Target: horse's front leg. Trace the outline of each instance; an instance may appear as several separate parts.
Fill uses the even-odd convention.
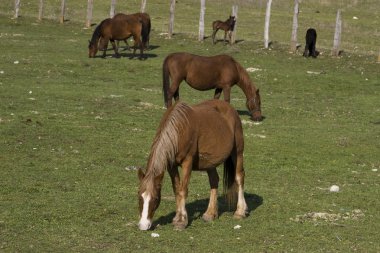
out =
[[[223,88],[224,100],[229,103],[230,103],[230,96],[231,88],[232,87],[228,86]]]
[[[202,216],[203,220],[207,221],[211,221],[218,217],[218,204],[217,202],[219,177],[216,168],[214,168],[207,171],[209,179],[210,189],[210,197],[208,207],[206,211]]]
[[[105,58],[106,56],[107,49],[108,47],[108,42],[110,41],[106,40],[105,40],[104,44],[103,53],[102,57]]]
[[[192,168],[192,158],[188,158],[181,164],[182,170],[182,179],[177,189],[176,202],[176,215],[173,220],[174,229],[181,230],[185,229],[188,224],[188,217],[185,205],[186,205],[186,199],[188,195],[188,186]]]
[[[229,36],[229,44],[232,45],[232,31],[230,31],[228,32]]]
[[[212,36],[213,44],[216,44],[215,38],[216,36],[216,32],[217,34],[218,29],[215,29],[213,32]]]
[[[119,57],[118,48],[114,40],[112,40],[114,39],[110,40],[112,45],[115,52],[116,57]]]

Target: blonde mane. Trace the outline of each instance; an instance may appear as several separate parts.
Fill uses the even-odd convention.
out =
[[[191,107],[184,103],[178,102],[167,111],[161,121],[160,125],[158,129],[151,148],[151,152],[149,156],[147,167],[146,175],[150,175],[155,176],[162,174],[168,167],[173,165],[178,149],[178,141],[179,135],[184,128],[189,124],[188,113],[192,110]]]

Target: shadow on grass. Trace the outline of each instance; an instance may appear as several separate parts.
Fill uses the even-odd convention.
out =
[[[207,210],[209,199],[200,199],[186,204],[186,209],[188,213],[188,226],[191,226],[192,222],[202,217],[203,213]],[[248,212],[247,217],[256,209],[263,204],[263,199],[261,196],[254,194],[244,193],[245,199],[248,206]],[[219,216],[226,212],[230,212],[232,213],[235,211],[236,205],[232,205],[230,209],[224,196],[221,197],[218,197],[218,206]],[[162,225],[166,225],[171,224],[173,219],[175,215],[175,212],[171,212],[171,213],[165,216],[159,217],[153,224],[152,229],[155,229],[158,224]]]
[[[241,116],[247,116],[251,117],[251,115],[249,111],[245,110],[237,110],[237,111],[240,117]],[[262,116],[262,120],[263,122],[266,118],[265,116]]]

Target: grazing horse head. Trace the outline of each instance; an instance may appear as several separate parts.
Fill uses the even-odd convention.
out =
[[[263,118],[261,114],[261,101],[259,91],[259,89],[258,89],[254,92],[254,96],[252,98],[248,99],[247,100],[246,105],[250,112],[251,112],[251,116],[254,121],[261,121]]]
[[[147,175],[139,168],[138,173],[140,183],[140,187],[138,192],[139,206],[139,212],[140,216],[139,227],[140,230],[147,230],[151,228],[153,216],[156,210],[159,206],[161,199],[161,182],[164,174],[159,175],[157,176],[153,176],[153,185],[151,185],[147,182],[152,181],[147,178],[153,175]]]
[[[98,50],[98,47],[96,43],[95,42],[89,41],[88,50],[89,48],[89,58],[94,58]]]

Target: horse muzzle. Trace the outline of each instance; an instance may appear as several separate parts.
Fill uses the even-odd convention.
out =
[[[145,231],[150,229],[152,224],[150,220],[148,219],[144,219],[146,220],[141,219],[138,225],[140,230],[141,230]]]
[[[261,111],[256,111],[252,113],[252,117],[251,117],[253,121],[262,121],[263,119],[262,114],[261,116]]]

